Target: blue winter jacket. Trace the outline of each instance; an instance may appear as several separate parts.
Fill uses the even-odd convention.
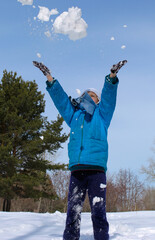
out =
[[[56,107],[63,118],[68,125],[71,129],[70,134],[70,140],[68,145],[69,165],[69,169],[75,165],[82,164],[98,166],[102,167],[107,170],[108,149],[107,134],[107,130],[110,124],[116,104],[116,100],[118,81],[115,85],[109,82],[106,76],[104,86],[102,90],[101,99],[100,104],[96,105],[95,110],[92,116],[86,113],[85,109],[78,109],[73,106],[68,96],[63,89],[59,82],[56,79],[52,84],[47,82],[47,89]]]

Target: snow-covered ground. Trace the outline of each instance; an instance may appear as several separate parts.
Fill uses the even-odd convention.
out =
[[[0,240],[62,240],[62,236],[65,224],[66,215],[59,212],[55,212],[54,214],[45,213],[45,214],[32,213],[14,212],[8,213],[4,212],[0,212]],[[107,213],[108,220],[110,224],[110,240],[117,240],[155,240],[155,211],[145,211],[141,212],[137,212],[115,213]],[[90,213],[82,213],[81,231],[81,235],[80,240],[93,240],[93,233]]]

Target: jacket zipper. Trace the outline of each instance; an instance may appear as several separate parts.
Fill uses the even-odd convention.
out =
[[[80,159],[81,153],[83,149],[82,150],[83,146],[83,133],[84,121],[84,117],[83,120],[81,127],[82,129],[81,140],[81,144],[79,156],[78,161],[78,166],[80,163]]]

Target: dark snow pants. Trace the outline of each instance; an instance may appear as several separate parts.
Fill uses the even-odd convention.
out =
[[[76,171],[71,174],[69,189],[68,200],[68,204],[66,224],[65,230],[63,236],[63,240],[79,240],[80,236],[80,231],[81,213],[84,201],[86,195],[86,191],[88,191],[89,200],[91,208],[91,216],[93,225],[94,235],[94,240],[109,240],[109,235],[108,233],[109,229],[109,225],[106,218],[106,176],[104,172],[92,170],[86,171]]]

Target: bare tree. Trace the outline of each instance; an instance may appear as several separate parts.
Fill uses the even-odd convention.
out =
[[[106,206],[107,212],[116,212],[117,210],[117,206],[116,208],[118,197],[117,189],[115,179],[116,176],[113,174],[114,175],[110,175],[108,172],[107,177],[107,182],[106,197]]]
[[[66,212],[67,206],[68,187],[69,185],[70,173],[69,171],[59,170],[54,170],[56,171],[52,171],[51,177],[54,188],[56,192],[60,199],[62,199],[64,204],[64,212]]]
[[[116,186],[118,196],[117,201],[117,211],[132,211],[141,209],[142,205],[142,195],[144,190],[143,183],[140,182],[135,174],[129,170],[123,170],[121,169],[117,175],[116,178],[116,182],[117,188]]]
[[[155,160],[154,159],[150,159],[148,160],[149,164],[147,167],[142,166],[141,171],[141,173],[146,175],[146,179],[151,182],[155,182]]]
[[[153,187],[147,187],[147,189],[145,189],[143,196],[143,205],[145,210],[155,210],[155,188]]]

